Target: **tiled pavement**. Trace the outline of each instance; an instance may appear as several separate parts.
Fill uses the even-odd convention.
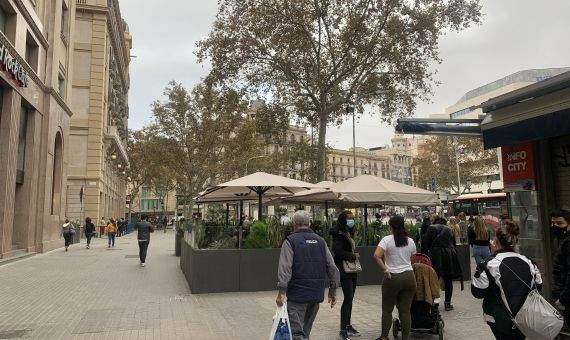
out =
[[[0,266],[0,339],[20,338],[43,339],[254,339],[267,339],[274,310],[275,292],[235,293],[191,295],[179,267],[179,259],[174,256],[174,234],[155,232],[152,236],[146,268],[139,268],[137,241],[132,235],[118,238],[115,249],[108,250],[103,239],[95,240],[90,250],[84,249],[84,243],[73,245],[67,254],[61,249],[5,265]],[[482,322],[480,302],[471,298],[468,289],[461,293],[456,285],[455,312],[442,312],[446,323],[445,331],[446,339],[492,339],[488,327]],[[353,323],[363,334],[360,340],[375,339],[379,334],[380,286],[358,287],[353,314]],[[336,340],[340,305],[333,309],[323,304],[317,318],[311,340]],[[414,336],[413,339],[437,339],[437,336]]]

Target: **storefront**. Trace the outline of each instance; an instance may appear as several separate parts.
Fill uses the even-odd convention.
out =
[[[482,134],[486,148],[502,147],[503,164],[502,171],[508,198],[509,216],[521,225],[520,252],[534,259],[544,274],[545,288],[544,292],[546,296],[550,295],[553,256],[557,249],[557,243],[552,234],[550,226],[550,213],[553,209],[562,208],[570,209],[570,71],[551,78],[492,99],[480,105],[486,115],[481,125]]]

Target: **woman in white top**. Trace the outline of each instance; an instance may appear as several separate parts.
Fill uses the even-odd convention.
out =
[[[376,340],[387,340],[392,323],[392,312],[395,306],[397,306],[402,328],[402,340],[408,340],[411,326],[411,316],[410,312],[411,306],[416,290],[416,282],[411,262],[411,258],[416,252],[416,247],[414,241],[408,237],[404,225],[404,217],[396,215],[389,220],[389,224],[392,230],[392,234],[383,238],[380,242],[374,254],[374,258],[384,273],[384,281],[382,285],[382,320],[381,337]]]

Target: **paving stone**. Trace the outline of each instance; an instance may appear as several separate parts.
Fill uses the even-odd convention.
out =
[[[228,339],[267,340],[275,309],[275,292],[228,293],[192,295],[179,266],[179,258],[173,255],[174,233],[153,233],[148,252],[147,267],[140,268],[138,258],[138,244],[132,234],[115,239],[117,247],[108,251],[105,239],[93,239],[91,249],[85,249],[81,244],[73,245],[67,253],[61,249],[0,266],[0,339],[24,338],[29,339],[76,339],[80,340],[113,339],[158,339],[221,340]],[[481,301],[471,298],[468,287],[462,293],[457,284],[454,297],[455,312],[441,312],[446,323],[445,331],[446,339],[494,339],[482,319]],[[353,323],[362,333],[360,340],[376,339],[380,332],[381,286],[357,287],[353,310]],[[312,333],[311,340],[335,340],[338,334],[341,293],[338,305],[333,309],[322,303]],[[412,339],[437,339],[437,337],[413,335]]]

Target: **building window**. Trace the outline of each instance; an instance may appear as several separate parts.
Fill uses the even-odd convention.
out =
[[[17,167],[17,172],[16,181],[18,184],[22,184],[24,180],[25,162],[26,137],[27,123],[27,109],[22,106],[21,108],[19,126],[19,139],[18,144]]]
[[[27,32],[26,39],[25,59],[29,66],[37,73],[38,59],[38,54],[39,48],[37,43],[30,33],[31,32]]]
[[[63,99],[65,96],[65,77],[64,79],[63,75],[59,74],[58,77],[58,93]]]
[[[60,132],[57,132],[55,140],[54,149],[53,163],[52,182],[52,194],[51,215],[58,215],[60,211],[61,198],[62,180],[62,169],[63,147],[63,142],[62,137]]]
[[[65,38],[67,35],[68,15],[68,8],[65,1],[62,1],[62,5],[61,22],[61,32],[62,38],[66,39]]]
[[[10,5],[8,1],[2,1],[0,4],[0,30],[9,40],[13,45],[15,41],[16,31],[16,20],[17,18],[16,13]]]
[[[143,187],[141,190],[141,195],[143,198],[150,197],[151,193],[151,191],[149,187]]]

